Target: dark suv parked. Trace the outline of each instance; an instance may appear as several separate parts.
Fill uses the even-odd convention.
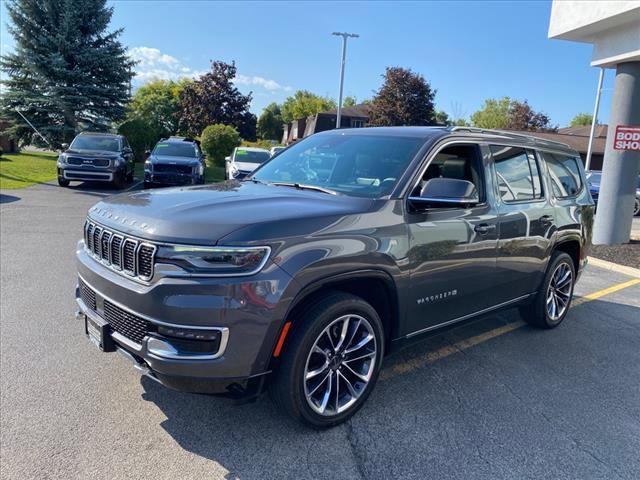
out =
[[[579,155],[566,145],[509,133],[460,128],[397,127],[326,131],[306,138],[264,164],[243,182],[232,180],[216,185],[120,195],[105,199],[90,209],[82,241],[78,242],[78,315],[90,340],[104,351],[117,350],[130,359],[139,371],[166,386],[180,390],[238,397],[255,395],[268,386],[276,403],[291,415],[317,428],[335,425],[350,417],[371,393],[386,354],[438,330],[504,307],[520,307],[525,320],[542,328],[556,328],[567,314],[576,280],[586,261],[594,210]]]
[[[172,137],[161,140],[157,143],[144,164],[144,188],[150,188],[156,186],[162,186],[195,185],[204,183],[205,160],[197,142],[189,138],[177,137]]]
[[[126,138],[122,135],[88,132],[84,132],[77,135],[69,147],[64,150],[59,156],[57,163],[59,186],[68,187],[71,181],[95,181],[112,183],[116,188],[120,188],[133,181],[134,169],[134,156]]]

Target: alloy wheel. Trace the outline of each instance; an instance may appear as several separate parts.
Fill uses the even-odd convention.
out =
[[[572,270],[567,263],[563,262],[558,265],[553,273],[547,290],[546,301],[547,314],[552,321],[558,321],[566,312],[571,297],[572,289],[573,275]]]
[[[636,216],[640,214],[640,198],[636,197],[635,199],[634,208],[634,216]]]
[[[360,315],[350,314],[337,318],[326,327],[316,339],[307,358],[304,373],[304,388],[306,400],[311,408],[317,413],[324,416],[332,416],[337,415],[349,409],[365,391],[374,373],[378,347],[373,328],[369,321]]]

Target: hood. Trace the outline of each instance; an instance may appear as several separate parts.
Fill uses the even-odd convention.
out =
[[[120,154],[119,152],[100,150],[94,150],[72,149],[68,149],[63,153],[71,155],[80,155],[85,157],[102,158],[111,158],[119,156]]]
[[[373,204],[371,199],[329,194],[307,190],[300,190],[290,187],[266,185],[247,182],[228,181],[223,183],[193,187],[182,187],[141,191],[108,197],[90,209],[89,216],[95,221],[111,229],[152,241],[207,245],[213,245],[226,235],[249,225],[262,225],[272,222],[275,229],[299,219],[310,228],[320,228],[324,220],[329,223],[342,216],[365,211]],[[242,239],[247,242],[261,240],[257,238]]]
[[[235,165],[238,169],[239,170],[247,172],[251,172],[257,168],[260,164],[259,163],[243,162],[235,161],[234,163]]]
[[[193,157],[169,156],[165,155],[151,155],[150,159],[152,163],[173,164],[189,165],[190,164],[198,164],[200,163],[198,159]]]

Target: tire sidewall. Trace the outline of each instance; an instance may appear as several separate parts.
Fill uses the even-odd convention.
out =
[[[320,311],[313,309],[309,312],[309,321],[296,330],[295,349],[289,353],[292,361],[289,390],[292,396],[292,405],[298,416],[307,423],[316,428],[327,428],[344,422],[358,411],[367,399],[375,385],[381,368],[381,364],[384,353],[384,338],[382,324],[376,311],[369,304],[355,296],[349,296]],[[315,412],[308,403],[305,395],[303,378],[307,359],[311,349],[318,337],[328,325],[336,319],[347,314],[355,314],[364,317],[372,326],[376,340],[376,362],[372,376],[365,390],[354,404],[346,411],[334,416],[323,416]]]

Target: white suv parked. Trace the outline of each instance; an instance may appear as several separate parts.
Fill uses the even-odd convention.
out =
[[[231,155],[225,158],[225,179],[242,179],[248,175],[261,164],[268,160],[271,156],[270,151],[265,149],[250,147],[236,147],[233,151]]]

